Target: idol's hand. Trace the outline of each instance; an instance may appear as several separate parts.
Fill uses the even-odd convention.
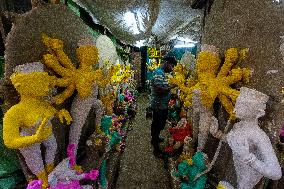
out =
[[[69,112],[65,109],[61,109],[58,113],[58,117],[61,123],[64,123],[64,117],[66,121],[68,126],[69,125],[70,125],[72,121],[72,118]]]
[[[51,121],[53,118],[53,116],[49,117],[51,118],[44,118],[42,121],[40,120],[35,124],[39,125],[38,130],[37,130],[35,135],[38,143],[39,142],[46,140],[52,133],[52,128]]]
[[[248,163],[253,160],[253,154],[250,154],[249,149],[249,145],[247,139],[243,138],[240,136],[236,136],[228,135],[227,139],[230,146],[233,152],[233,154],[237,155],[242,162],[244,163]]]
[[[211,118],[210,132],[214,137],[219,139],[221,140],[225,138],[225,136],[222,131],[218,130],[218,122],[217,117],[216,119],[213,115]]]
[[[42,189],[42,184],[44,183],[40,180],[34,180],[32,181],[28,184],[27,189]]]
[[[218,126],[219,128],[218,123],[217,117],[216,119],[213,115],[211,118],[210,133],[215,137],[216,136],[218,132]]]
[[[63,41],[58,39],[54,39],[49,37],[45,34],[42,34],[42,40],[43,42],[46,46],[47,47],[51,50],[54,50],[63,49]]]
[[[99,175],[99,171],[97,170],[92,170],[88,173],[86,173],[84,178],[87,179],[92,180],[96,180],[97,179]]]

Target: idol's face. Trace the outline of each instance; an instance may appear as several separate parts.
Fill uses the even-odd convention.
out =
[[[251,114],[251,109],[252,109],[249,103],[246,102],[240,99],[237,99],[235,106],[234,112],[236,115],[236,117],[241,119],[246,117]]]
[[[54,77],[50,76],[49,76],[47,72],[33,72],[28,74],[22,73],[17,73],[12,75],[11,78],[13,84],[18,92],[23,96],[41,97],[46,96],[49,94],[50,90],[51,87],[54,82]]]
[[[261,117],[265,114],[265,110],[266,106],[264,103],[260,103],[260,102],[254,100],[250,100],[243,98],[237,98],[235,106],[234,113],[235,113],[237,118],[243,119],[248,118],[257,118]]]

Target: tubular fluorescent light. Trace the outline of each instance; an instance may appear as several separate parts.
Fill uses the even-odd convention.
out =
[[[191,44],[187,44],[175,45],[174,48],[188,48],[193,47],[196,45],[193,43],[189,43]]]
[[[126,25],[132,29],[133,34],[139,34],[139,32],[137,26],[137,25],[134,14],[131,12],[129,11],[124,14],[124,18]]]
[[[146,40],[139,40],[141,41],[136,41],[136,42],[135,46],[139,47],[143,46]]]
[[[178,41],[182,41],[192,43],[197,43],[191,39],[187,38],[180,37],[176,39],[180,40]]]

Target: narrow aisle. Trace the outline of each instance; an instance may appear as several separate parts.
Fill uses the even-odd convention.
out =
[[[169,189],[170,187],[167,170],[164,167],[163,160],[155,158],[153,154],[153,150],[150,142],[151,138],[150,129],[151,120],[147,120],[145,116],[146,110],[148,104],[148,98],[146,94],[141,94],[137,101],[138,108],[136,117],[133,123],[133,130],[128,133],[128,137],[126,143],[126,148],[123,154],[121,161],[119,176],[116,186],[117,189]]]

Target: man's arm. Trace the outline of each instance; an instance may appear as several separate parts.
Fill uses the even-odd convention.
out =
[[[155,93],[162,95],[162,94],[166,94],[170,92],[170,88],[166,78],[164,76],[160,75],[155,75],[152,80],[152,87]]]

